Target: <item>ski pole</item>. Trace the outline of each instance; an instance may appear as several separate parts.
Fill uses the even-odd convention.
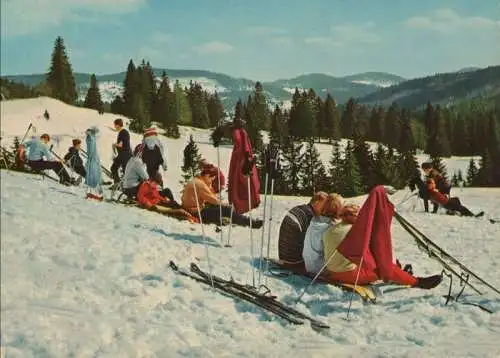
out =
[[[220,167],[220,150],[218,144],[217,147],[217,176],[218,187],[219,205],[220,226],[221,227],[220,234],[220,240],[222,244],[223,238],[223,233],[222,228],[223,224],[222,215],[222,201],[221,184],[221,180],[220,172],[221,174]]]
[[[262,228],[261,239],[260,256],[259,265],[258,284],[260,288],[261,279],[261,275],[263,270],[263,264],[264,244],[265,230],[265,226],[264,224]],[[266,221],[266,209],[267,197],[268,177],[268,173],[266,173],[265,178],[264,200],[263,219],[263,223],[267,222]]]
[[[26,131],[20,143],[20,144],[24,143],[25,140],[28,134],[32,127],[32,123],[30,121],[30,123],[27,130]]]
[[[250,175],[248,175],[247,178],[248,191],[249,213],[249,224],[250,236],[251,254],[251,258],[252,282],[254,288],[255,286],[255,273],[254,262],[255,258],[254,253],[253,232],[252,225],[252,212],[251,191],[251,184]]]
[[[192,173],[192,182],[197,206],[198,216],[200,222],[202,233],[204,245],[205,245],[207,261],[209,268],[209,272],[211,280],[211,284],[213,288],[214,286],[214,282],[212,272],[212,267],[209,254],[209,250],[207,240],[208,242],[205,232],[201,211],[197,190],[195,179],[195,173],[193,168]]]
[[[231,237],[232,229],[232,222],[234,209],[234,205],[232,203],[231,206],[230,218],[228,234],[227,244],[226,242],[225,247],[231,247],[230,241]]]
[[[272,228],[272,223],[273,217],[272,219],[273,211],[273,199],[274,185],[275,179],[273,178],[271,179],[270,200],[270,207],[269,218],[268,223],[269,221],[268,230],[267,246],[267,250],[266,257],[267,257],[266,264],[266,272],[270,271],[269,270],[270,249],[270,244]],[[266,275],[265,284],[266,286],[267,284],[267,277]]]

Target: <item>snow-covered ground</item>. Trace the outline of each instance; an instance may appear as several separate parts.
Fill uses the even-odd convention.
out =
[[[174,260],[183,268],[196,261],[202,269],[209,269],[204,243],[208,244],[210,261],[216,274],[243,282],[251,282],[250,238],[248,229],[233,227],[232,233],[233,248],[225,248],[213,226],[206,227],[206,242],[198,225],[179,221],[140,209],[84,200],[84,188],[64,187],[36,176],[1,170],[1,355],[8,357],[360,357],[500,357],[500,297],[483,287],[484,295],[478,296],[466,288],[464,296],[467,300],[481,303],[495,313],[489,314],[471,306],[453,304],[445,306],[443,296],[448,290],[447,280],[435,290],[427,291],[416,289],[396,291],[379,297],[376,305],[365,305],[355,296],[349,321],[344,320],[350,295],[330,286],[313,286],[297,308],[328,323],[332,328],[319,334],[308,326],[293,326],[249,304],[233,301],[187,278],[179,277],[168,268],[168,260]],[[489,224],[488,217],[500,218],[500,189],[457,189],[453,190],[474,213],[482,209],[488,214],[482,219],[426,214],[413,199],[397,207],[408,220],[488,281],[500,287],[500,224]],[[15,135],[22,136],[30,119],[37,128],[36,135],[46,132],[60,136],[59,153],[63,155],[73,136],[83,137],[83,131],[92,124],[99,125],[102,131],[99,146],[104,164],[110,165],[112,143],[117,135],[108,128],[116,116],[68,106],[54,100],[42,99],[1,102],[2,135],[10,140]],[[189,134],[193,134],[204,157],[216,163],[216,151],[208,141],[208,131],[182,127],[180,140],[164,139],[169,151],[169,168],[166,181],[179,199],[182,150]],[[410,236],[395,221],[393,228],[395,254],[404,263],[411,263],[417,276],[440,273],[441,267],[416,248]],[[282,301],[291,304],[308,282],[304,279],[265,277],[266,284]],[[271,257],[277,257],[277,231],[284,213],[293,206],[305,202],[307,198],[275,197],[271,238]],[[221,147],[221,167],[227,171],[231,147]],[[255,230],[253,235],[255,251],[259,251],[262,230]],[[400,191],[390,198],[396,204],[400,204],[408,192]],[[39,118],[47,107],[51,120]],[[262,216],[262,206],[254,212],[254,216]],[[132,135],[133,144],[138,143],[140,136]],[[365,197],[351,199],[361,204]],[[223,238],[227,239],[228,229],[224,227]]]

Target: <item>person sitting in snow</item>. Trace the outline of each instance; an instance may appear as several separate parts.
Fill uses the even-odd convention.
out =
[[[306,253],[306,269],[312,274],[320,273],[322,279],[327,281],[363,285],[369,284],[379,280],[426,289],[432,289],[441,283],[443,275],[435,275],[427,277],[416,277],[400,268],[393,260],[391,228],[391,223],[394,212],[394,205],[388,200],[386,189],[382,186],[376,186],[370,192],[361,209],[355,205],[345,205],[340,195],[335,194],[329,195],[320,213],[323,218],[320,228],[314,228],[316,221],[311,222],[312,227],[307,230],[307,239],[304,249]]]
[[[86,175],[86,171],[84,166],[83,161],[78,152],[81,150],[81,139],[73,139],[72,142],[73,146],[68,149],[68,153],[64,156],[64,160],[67,165],[79,175],[84,178]]]
[[[321,191],[314,194],[309,203],[297,206],[288,211],[281,223],[279,231],[278,252],[280,263],[287,266],[296,266],[296,269],[300,271],[304,269],[304,261],[302,255],[306,231],[309,226],[312,219],[319,214],[328,195]]]
[[[223,172],[218,168],[212,164],[208,163],[204,158],[200,162],[200,170],[205,170],[203,169],[212,170],[213,170],[219,173],[218,178],[217,175],[213,181],[212,188],[212,189],[214,193],[218,193],[224,189],[225,185],[225,178]]]
[[[167,189],[160,191],[158,180],[158,176],[153,180],[148,180],[144,182],[139,186],[137,194],[137,201],[139,205],[147,209],[175,216],[184,218],[195,223],[197,220],[194,216],[182,208],[173,198],[171,191]]]
[[[155,128],[151,127],[145,130],[142,143],[144,147],[142,154],[142,159],[146,165],[148,174],[150,178],[156,178],[159,172],[159,168],[161,165],[164,171],[168,170],[167,169],[167,162],[164,148],[158,136]]]
[[[150,179],[146,169],[146,167],[141,158],[142,151],[144,146],[140,144],[135,147],[132,158],[128,160],[127,164],[125,168],[125,172],[122,181],[122,191],[130,200],[136,197],[140,184]]]
[[[450,198],[451,185],[438,170],[436,170],[430,162],[423,162],[421,167],[426,176],[426,179],[432,179],[435,181],[437,189],[440,193]],[[423,192],[424,208],[427,213],[429,211],[428,204],[429,197]],[[439,206],[434,202],[432,213],[437,213]]]
[[[484,215],[484,212],[481,212],[475,215],[469,209],[462,205],[461,200],[457,197],[450,197],[441,193],[438,189],[435,180],[430,177],[427,181],[427,186],[428,196],[431,201],[435,205],[441,205],[449,212],[457,212],[461,214],[461,216],[472,216],[479,217]]]
[[[71,185],[73,182],[63,165],[60,161],[53,160],[52,154],[47,146],[50,141],[50,137],[47,133],[40,135],[40,139],[35,138],[27,141],[19,146],[18,153],[19,158],[24,158],[25,153],[27,153],[27,163],[30,168],[35,171],[52,170],[57,174],[60,179],[60,183],[66,185]]]
[[[181,200],[181,204],[184,209],[196,216],[200,215],[204,223],[210,223],[219,224],[221,219],[220,214],[220,208],[222,212],[222,217],[230,218],[232,212],[232,223],[242,226],[251,226],[256,229],[263,227],[263,221],[258,219],[252,220],[248,217],[237,213],[232,210],[231,206],[221,203],[215,194],[212,190],[213,182],[217,175],[217,170],[205,168],[200,174],[186,184],[184,188]],[[209,207],[205,204],[211,204]],[[221,208],[218,206],[221,204]]]

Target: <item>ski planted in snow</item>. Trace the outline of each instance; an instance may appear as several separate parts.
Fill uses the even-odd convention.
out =
[[[172,260],[168,265],[177,273],[190,278],[196,281],[213,287],[222,293],[236,299],[240,299],[246,301],[264,309],[284,319],[293,324],[302,325],[305,321],[309,321],[312,327],[316,329],[326,329],[330,327],[327,324],[305,314],[277,300],[276,296],[272,296],[269,291],[260,294],[257,289],[238,283],[233,280],[226,280],[220,277],[214,275],[210,275],[199,268],[195,263],[191,263],[191,271],[187,271],[179,268]]]

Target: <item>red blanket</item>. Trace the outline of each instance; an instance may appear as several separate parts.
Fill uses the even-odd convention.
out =
[[[237,129],[232,132],[233,142],[233,148],[228,177],[228,195],[229,203],[233,204],[236,213],[241,214],[249,211],[248,184],[248,178],[242,172],[242,168],[247,155],[253,157],[252,149],[247,132],[243,129]],[[254,165],[251,171],[250,176],[250,197],[252,209],[258,207],[260,203],[260,183],[257,171]]]

